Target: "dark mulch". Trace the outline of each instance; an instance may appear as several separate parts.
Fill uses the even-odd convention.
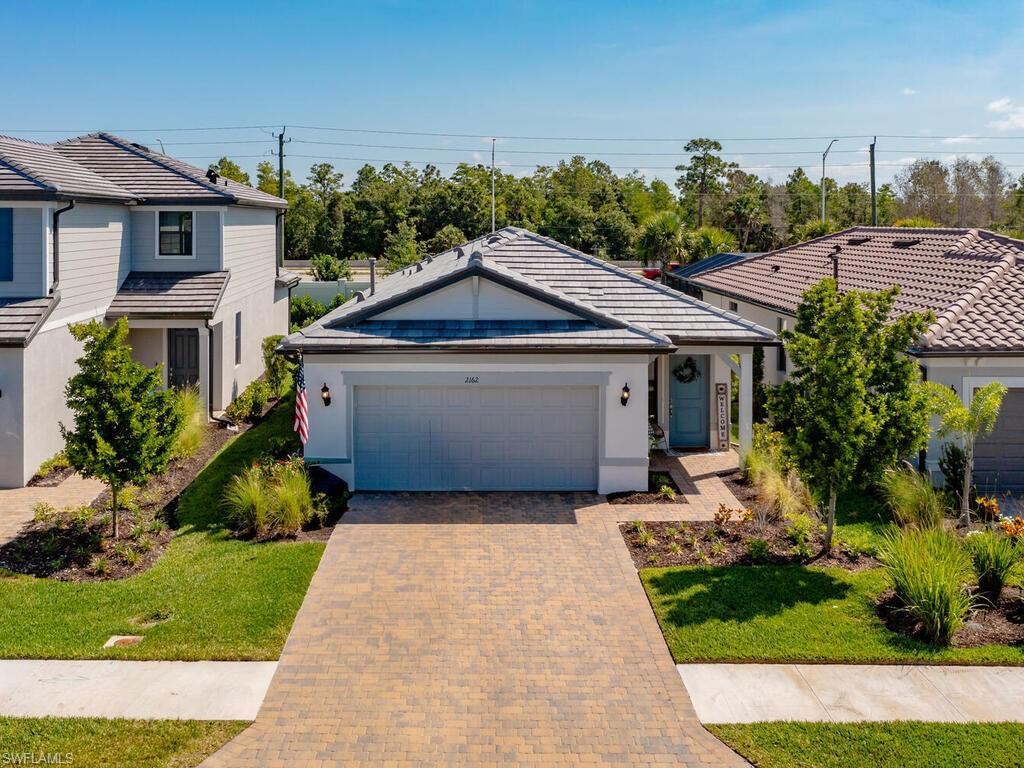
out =
[[[622,523],[620,527],[636,568],[641,568],[692,565],[814,565],[826,567],[837,567],[850,571],[859,571],[876,566],[877,562],[869,556],[845,552],[835,547],[829,556],[820,555],[822,540],[820,536],[814,536],[811,547],[814,555],[805,557],[794,552],[792,543],[786,534],[786,524],[769,522],[760,527],[753,522],[744,522],[734,519],[728,523],[702,522],[644,522],[641,529],[634,523]],[[748,553],[748,542],[752,539],[763,539],[770,549],[767,557],[754,562]],[[653,534],[653,539],[648,540],[643,531]]]
[[[981,601],[981,606],[972,612],[964,626],[953,635],[951,646],[961,648],[971,648],[994,644],[1009,645],[1024,645],[1024,590],[1018,587],[1005,587],[994,605],[987,601]],[[878,614],[889,630],[917,639],[924,640],[921,628],[902,608],[902,604],[890,588],[880,595],[877,606]]]
[[[45,475],[35,474],[28,483],[29,486],[38,487],[54,487],[59,485],[66,479],[74,474],[75,470],[71,467],[66,467],[54,470]]]
[[[742,471],[738,469],[731,472],[719,475],[720,478],[744,508],[756,509],[761,503],[758,498],[756,491],[747,481]]]
[[[611,504],[686,504],[687,502],[677,485],[667,472],[649,472],[648,477],[648,487],[646,491],[630,491],[607,494],[607,501]],[[675,493],[675,498],[670,498],[663,496],[659,493],[661,487],[666,485],[670,486]]]

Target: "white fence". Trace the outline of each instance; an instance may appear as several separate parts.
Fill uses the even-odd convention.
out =
[[[356,292],[369,289],[369,282],[340,280],[336,281],[318,281],[303,279],[291,289],[291,297],[309,296],[314,300],[325,305],[330,304],[338,294],[345,294],[348,299]]]

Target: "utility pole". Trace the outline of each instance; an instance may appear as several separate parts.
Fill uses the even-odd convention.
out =
[[[285,139],[286,127],[282,126],[281,132],[276,137],[278,140],[278,148],[277,153],[279,161],[278,166],[278,197],[285,198],[285,177],[284,160],[285,156],[284,147],[285,143],[291,139]],[[279,238],[279,256],[278,260],[279,264],[283,262],[285,251],[285,215],[283,211],[279,215],[278,240]]]
[[[824,222],[826,218],[826,187],[825,183],[826,161],[827,156],[832,146],[837,140],[833,139],[824,152],[822,156],[821,196],[821,221]]]
[[[875,148],[876,148],[877,136],[875,136],[870,146],[870,181],[871,203],[871,218],[872,226],[878,226],[877,214],[876,191]]]
[[[495,152],[496,138],[492,138],[491,176],[491,229],[492,233],[496,231],[496,211],[495,188]]]

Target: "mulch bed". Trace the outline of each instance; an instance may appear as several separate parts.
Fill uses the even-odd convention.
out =
[[[64,480],[73,475],[75,471],[73,467],[66,467],[52,471],[45,476],[37,474],[30,479],[27,485],[33,487],[54,487],[60,485]]]
[[[1024,645],[1024,590],[1018,587],[1004,587],[999,599],[994,606],[986,603],[971,613],[963,627],[954,634],[951,643],[952,647],[968,648],[994,644],[1007,645]],[[878,615],[889,630],[917,639],[922,639],[921,627],[904,611],[892,589],[882,592],[877,605]]]
[[[691,522],[644,522],[640,528],[637,523],[622,523],[620,528],[636,568],[700,565],[709,566],[754,565],[811,565],[840,568],[850,571],[859,571],[876,566],[877,562],[869,556],[850,554],[835,548],[829,556],[820,556],[821,536],[815,536],[811,548],[815,554],[807,558],[793,552],[793,544],[787,536],[785,523],[769,523],[759,526],[752,522],[744,522],[735,520],[722,524],[711,521]],[[769,549],[768,557],[753,562],[747,548],[750,539],[761,539],[767,542]],[[654,535],[650,539],[644,532]]]
[[[677,485],[667,472],[649,472],[648,477],[648,487],[646,491],[632,491],[612,493],[607,495],[608,504],[686,504],[687,502]],[[675,498],[669,498],[660,494],[660,488],[665,485],[670,486],[675,493]]]

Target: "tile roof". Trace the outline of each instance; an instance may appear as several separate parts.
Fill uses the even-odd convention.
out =
[[[226,271],[200,273],[194,272],[131,272],[125,279],[107,310],[106,318],[112,318],[123,316],[134,318],[212,318],[218,307],[230,274]]]
[[[0,198],[54,199],[81,198],[109,200],[127,203],[166,203],[235,204],[277,208],[287,207],[286,201],[242,184],[220,177],[210,180],[205,171],[169,156],[103,132],[48,144],[0,136]]]
[[[55,295],[41,298],[0,298],[0,347],[26,347],[55,307],[59,300]]]
[[[547,340],[559,348],[670,349],[676,343],[772,343],[775,334],[748,321],[541,236],[519,228],[509,227],[422,261],[380,281],[373,295],[363,292],[308,327],[286,339],[283,348],[297,350],[376,348],[398,337],[403,346],[434,343],[435,335],[446,330],[421,323],[416,326],[366,325],[371,318],[388,309],[469,276],[481,276],[558,307],[582,319],[578,326],[531,326],[521,333],[514,324],[454,328],[484,347],[538,348]],[[453,341],[442,337],[436,343]]]
[[[688,279],[692,285],[793,314],[805,289],[832,273],[831,253],[839,245],[839,283],[843,288],[876,291],[898,284],[901,289],[894,306],[894,313],[931,311],[937,319],[914,350],[922,354],[979,351],[1024,353],[1024,242],[982,230],[957,228],[927,229],[857,227],[711,270]]]

